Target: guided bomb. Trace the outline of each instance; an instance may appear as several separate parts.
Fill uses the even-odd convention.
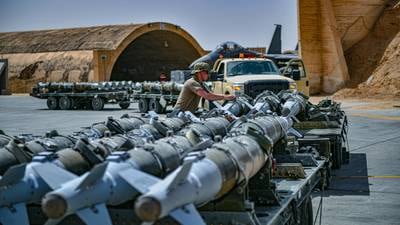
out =
[[[254,105],[250,112],[249,111],[248,115],[255,115],[277,113],[279,116],[281,113],[281,107],[280,99],[276,94],[271,91],[265,91],[260,94],[254,99],[253,104]]]
[[[183,84],[178,83],[174,82],[145,82],[141,83],[141,92],[161,93],[172,93],[179,94],[183,87]]]
[[[12,137],[7,135],[1,130],[0,131],[0,148],[4,147],[7,144],[13,139]]]
[[[39,138],[25,143],[18,139],[12,139],[7,145],[0,149],[0,174],[4,174],[4,172],[10,167],[22,163],[26,163],[30,161],[34,155],[44,151],[56,151],[62,149],[71,147],[75,144],[76,140],[72,137],[60,136],[56,133],[55,136]]]
[[[282,106],[282,116],[292,117],[297,115],[302,112],[304,113],[306,109],[307,101],[308,97],[302,94],[297,92],[295,93],[288,91],[282,91],[278,94],[282,102],[285,102]]]

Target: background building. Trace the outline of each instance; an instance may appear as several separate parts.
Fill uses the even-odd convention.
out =
[[[310,75],[310,93],[332,93],[344,87],[354,88],[371,78],[370,82],[360,93],[371,90],[378,91],[375,93],[389,94],[397,91],[400,97],[400,70],[396,63],[400,49],[396,47],[400,44],[400,5],[398,0],[354,0],[350,1],[336,0],[298,0],[298,17],[300,52]],[[382,68],[387,68],[383,72]]]
[[[204,51],[193,37],[179,26],[168,23],[149,23],[145,24],[115,25],[80,28],[19,32],[0,33],[0,58],[8,60],[9,66],[8,70],[9,88],[12,93],[30,92],[32,86],[41,81],[57,82],[72,81],[136,80],[134,81],[157,80],[162,72],[168,74],[171,69],[185,69],[193,61],[204,54]]]

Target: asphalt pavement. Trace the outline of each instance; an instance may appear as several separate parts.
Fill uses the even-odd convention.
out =
[[[51,130],[56,130],[61,134],[69,134],[72,132],[80,130],[81,127],[87,127],[96,122],[106,121],[109,116],[118,118],[127,113],[139,113],[136,103],[132,103],[128,109],[123,110],[116,104],[106,104],[104,110],[100,111],[84,110],[48,110],[46,103],[47,100],[39,99],[24,95],[20,96],[16,95],[10,96],[0,96],[0,129],[11,135],[18,135],[22,133],[29,133],[37,135],[41,135]]]
[[[383,109],[377,109],[372,106],[377,102],[355,101],[344,101],[342,105],[348,116],[350,125],[349,130],[350,163],[347,165],[343,165],[341,169],[334,171],[331,187],[323,193],[322,206],[322,224],[327,225],[356,225],[360,224],[377,225],[396,225],[400,224],[400,108],[388,106]],[[316,214],[319,205],[321,201],[321,193],[315,193],[313,198],[314,214]],[[319,224],[319,217],[316,223]]]

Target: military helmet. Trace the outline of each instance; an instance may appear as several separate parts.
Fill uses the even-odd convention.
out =
[[[209,64],[204,62],[200,62],[196,63],[193,67],[193,71],[192,69],[191,74],[194,74],[201,71],[207,71],[208,73],[209,69]]]

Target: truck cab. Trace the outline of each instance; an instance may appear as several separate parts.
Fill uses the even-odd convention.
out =
[[[232,94],[236,95],[245,94],[253,98],[264,91],[269,90],[277,93],[282,90],[297,90],[297,85],[295,81],[288,77],[281,75],[279,69],[272,60],[264,58],[221,58],[216,61],[213,68],[214,78],[212,78],[212,89],[214,93],[225,94]]]
[[[308,96],[309,96],[309,82],[307,74],[306,69],[302,60],[297,53],[293,54],[288,52],[283,54],[267,54],[266,57],[274,62],[278,67],[281,74],[292,79],[296,82],[298,91]]]

